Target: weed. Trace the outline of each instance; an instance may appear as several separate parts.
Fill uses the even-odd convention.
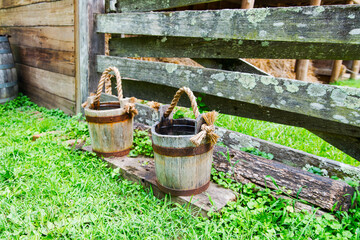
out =
[[[152,144],[148,131],[134,130],[134,137],[132,149],[129,154],[130,157],[137,157],[138,155],[142,155],[150,157],[154,157],[153,152]]]
[[[241,148],[240,150],[251,154],[253,155],[260,156],[264,158],[266,158],[272,160],[274,158],[273,154],[269,153],[263,152],[253,147],[249,147],[245,148]]]

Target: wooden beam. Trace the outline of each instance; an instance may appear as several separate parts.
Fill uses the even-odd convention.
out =
[[[296,79],[304,81],[308,80],[307,79],[309,63],[309,60],[307,59],[299,59],[298,61],[297,59],[295,71],[296,73]],[[310,5],[315,6],[320,6],[321,4],[321,0],[310,0]]]
[[[20,45],[29,47],[44,48],[53,50],[68,51],[75,51],[74,44],[75,44],[74,37],[74,26],[67,26],[63,27],[59,26],[57,27],[6,27],[0,28],[0,35],[8,35],[12,36],[9,39],[11,45]]]
[[[49,71],[51,72],[63,74],[69,76],[75,76],[75,57],[73,51],[62,51],[43,48],[35,48],[23,46],[15,45],[11,45],[12,50],[16,63],[18,63],[37,68]]]
[[[331,75],[330,82],[334,82],[338,80],[340,76],[342,66],[342,62],[344,61],[341,60],[335,60],[333,66]]]
[[[142,12],[160,10],[172,8],[182,7],[192,5],[206,3],[222,1],[220,0],[170,0],[172,1],[166,0],[154,0],[150,1],[142,0],[117,0],[117,2],[115,6],[117,6],[117,12]]]
[[[296,74],[296,78],[297,80],[306,81],[308,72],[309,60],[305,59],[300,59],[296,61],[295,70]]]
[[[45,91],[71,101],[75,101],[75,78],[70,76],[65,75],[47,71],[40,69],[20,64],[16,64],[18,75],[19,73],[20,84],[27,84]]]
[[[0,1],[0,9],[6,8],[10,8],[22,6],[29,5],[37,3],[48,2],[52,2],[59,1],[61,0],[4,0]]]
[[[105,9],[104,2],[95,0],[85,1],[76,0],[76,7],[75,11],[76,21],[75,27],[76,51],[76,112],[78,113],[82,111],[81,104],[86,101],[90,91],[93,91],[96,87],[98,83],[100,74],[97,74],[95,67],[96,55],[105,53],[105,38],[103,34],[97,34],[95,31],[95,27],[94,14],[99,13],[104,13]]]
[[[234,178],[239,180],[243,178],[247,179],[257,184],[273,189],[281,189],[283,186],[286,190],[290,190],[289,195],[303,199],[324,209],[331,210],[334,206],[337,210],[341,209],[347,211],[351,205],[351,198],[354,193],[354,188],[343,182],[324,177],[319,176],[305,171],[290,167],[280,163],[260,157],[248,154],[243,152],[230,149],[229,154],[231,158],[231,164],[225,157],[218,153],[222,152],[226,153],[227,149],[219,146],[215,146],[213,164],[215,169],[219,171],[226,172],[234,174]],[[272,177],[276,183],[276,186],[274,183],[268,176]]]
[[[242,0],[241,8],[244,9],[252,9],[254,6],[255,0]]]
[[[114,36],[109,40],[110,55],[124,57],[173,57],[196,58],[260,58],[283,59],[299,59],[303,58],[320,59],[337,59],[350,60],[358,58],[360,51],[360,44],[351,44],[345,43],[341,44],[335,43],[305,43],[295,42],[290,44],[286,42],[270,41],[258,41],[196,38],[180,37],[159,37],[155,36],[123,38]]]
[[[226,111],[230,114],[239,111],[240,104],[255,106],[264,107],[270,112],[278,112],[279,116],[283,115],[284,121],[292,119],[292,117],[286,117],[286,113],[293,113],[292,116],[298,115],[299,119],[293,119],[298,125],[311,129],[315,126],[329,132],[358,137],[360,136],[360,123],[356,114],[360,107],[359,102],[360,90],[340,87],[329,85],[318,84],[251,74],[185,66],[163,63],[142,61],[106,56],[98,56],[98,72],[102,72],[108,65],[113,65],[119,68],[122,73],[123,77],[161,85],[166,85],[175,88],[186,86],[191,87],[193,91],[210,95],[209,99],[217,97],[231,101],[237,102],[239,106],[234,109],[224,106],[221,102],[216,103],[222,108],[222,112]],[[320,120],[331,122],[334,127],[324,126],[322,127],[315,122]],[[303,121],[309,117],[318,119],[310,122]],[[273,119],[269,121],[279,122],[282,119]],[[153,94],[147,94],[151,97],[157,97]],[[265,112],[258,115],[266,115]]]
[[[356,159],[359,159],[360,153],[360,138],[358,137],[344,137],[343,135],[337,134],[332,134],[321,132],[315,131],[311,131],[320,137],[324,140],[340,149],[350,156]]]
[[[34,4],[13,8],[4,9],[0,9],[0,27],[15,26],[74,26],[74,0],[61,0],[63,1],[47,2]]]
[[[356,80],[358,77],[359,72],[360,68],[360,60],[354,60],[352,66],[351,78]]]
[[[161,36],[212,38],[269,41],[281,41],[311,43],[315,42],[330,43],[338,43],[359,44],[360,38],[360,32],[359,28],[360,18],[360,6],[356,5],[339,5],[337,6],[320,6],[277,8],[271,8],[240,10],[187,11],[173,12],[126,13],[118,14],[101,14],[97,16],[97,31],[103,33],[126,34]],[[352,21],[347,21],[351,15]]]

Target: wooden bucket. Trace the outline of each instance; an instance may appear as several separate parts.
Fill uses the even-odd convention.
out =
[[[130,151],[133,141],[133,118],[137,113],[134,103],[130,103],[130,98],[123,99],[123,95],[121,85],[121,78],[118,69],[114,67],[110,67],[105,70],[101,77],[95,97],[89,97],[85,109],[85,115],[88,123],[92,146],[93,151],[99,156],[107,157],[114,156],[119,157],[127,155]],[[116,76],[119,102],[100,102],[100,97],[103,88],[104,82],[110,78],[109,72],[114,71]]]
[[[183,87],[176,94],[170,107],[164,106],[160,107],[161,120],[152,126],[152,144],[154,152],[156,177],[158,186],[163,192],[168,193],[174,196],[187,196],[199,194],[204,191],[209,187],[214,143],[211,143],[207,138],[203,138],[196,147],[192,140],[198,134],[204,122],[203,115],[200,115],[196,103],[196,99],[190,89]],[[187,93],[190,99],[193,110],[197,120],[187,119],[172,119],[169,116],[183,92]],[[163,113],[164,107],[168,109]]]
[[[18,87],[16,70],[12,53],[11,52],[9,41],[7,36],[0,36],[0,104],[10,101],[16,98],[18,93]]]

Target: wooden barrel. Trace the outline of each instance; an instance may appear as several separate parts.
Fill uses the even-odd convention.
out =
[[[114,156],[119,157],[127,155],[130,151],[133,141],[133,118],[137,113],[135,105],[131,103],[129,98],[123,99],[123,96],[121,86],[121,79],[119,71],[115,67],[110,67],[104,71],[100,80],[97,91],[96,96],[90,97],[88,98],[87,105],[84,110],[89,129],[93,151],[99,156],[107,157]],[[114,71],[117,79],[117,85],[119,102],[100,102],[100,97],[104,83],[110,77],[109,72]]]
[[[17,75],[13,57],[11,51],[9,42],[7,36],[0,36],[0,104],[10,101],[16,98],[18,93]]]
[[[204,140],[199,146],[195,146],[190,140],[195,134],[195,121],[188,119],[170,119],[172,120],[159,122],[152,126],[152,144],[154,153],[156,177],[158,186],[163,192],[168,193],[174,196],[187,196],[199,194],[204,191],[209,187],[213,152],[213,146]]]
[[[195,97],[189,88],[182,87],[175,95],[170,107],[161,105],[160,110],[161,121],[152,126],[151,133],[155,164],[155,169],[158,187],[164,192],[176,196],[187,196],[199,194],[209,188],[211,171],[214,143],[210,143],[209,139],[204,136],[195,141],[195,135],[202,134],[202,127],[206,125],[203,117],[198,110]],[[185,91],[189,96],[196,120],[188,119],[172,119],[171,114],[181,95]]]

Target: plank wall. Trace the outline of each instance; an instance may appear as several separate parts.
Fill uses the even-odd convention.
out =
[[[0,0],[0,35],[6,34],[11,36],[10,41],[18,72],[20,89],[33,101],[39,105],[49,108],[59,108],[69,114],[75,114],[75,61],[74,0]]]

